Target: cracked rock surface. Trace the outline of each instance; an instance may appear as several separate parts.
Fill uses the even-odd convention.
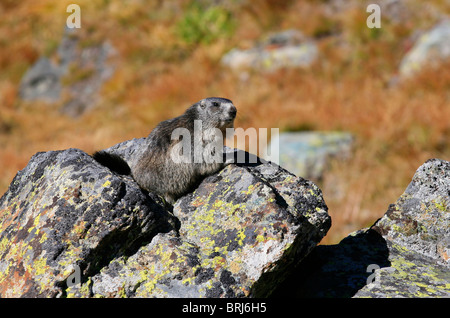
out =
[[[432,158],[418,168],[410,184],[396,202],[390,205],[386,213],[370,227],[352,233],[336,245],[318,246],[291,272],[289,279],[278,287],[273,295],[279,297],[368,297],[372,298],[397,297],[415,298],[432,297],[450,297],[450,162]]]
[[[18,172],[7,191],[0,200],[0,297],[225,297],[270,296],[276,286],[284,280],[293,267],[315,247],[332,224],[321,191],[314,183],[296,176],[272,163],[232,164],[216,174],[206,178],[195,191],[177,200],[171,212],[157,195],[142,191],[131,177],[116,174],[95,161],[79,148],[35,154],[25,168]],[[136,139],[111,147],[127,161],[132,153],[138,152],[142,139]]]

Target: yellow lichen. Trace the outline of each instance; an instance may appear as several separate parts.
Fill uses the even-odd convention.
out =
[[[248,188],[249,189],[241,191],[241,194],[248,195],[255,191],[256,186],[255,184],[251,184]]]
[[[45,258],[40,258],[33,261],[33,268],[36,276],[38,276],[44,274],[48,269],[47,263]]]
[[[7,237],[5,237],[1,240],[0,245],[0,253],[3,253],[7,248],[9,244],[9,239],[8,241]]]
[[[246,237],[245,233],[244,235],[245,228],[243,228],[239,230],[236,236],[237,236],[238,240],[239,247],[240,246],[244,245],[243,244],[243,242]]]

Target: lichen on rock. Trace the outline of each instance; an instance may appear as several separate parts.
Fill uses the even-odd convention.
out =
[[[82,280],[96,272],[114,257],[135,249],[137,244],[168,228],[168,218],[157,197],[146,196],[130,178],[121,178],[109,172],[97,163],[87,154],[77,149],[39,153],[32,157],[28,166],[17,174],[8,190],[0,201],[0,266],[3,270],[0,277],[0,296],[5,297],[50,297],[64,295],[65,282],[75,265],[82,269]]]
[[[336,245],[318,246],[299,265],[284,284],[279,285],[274,295],[280,297],[290,296],[305,297],[368,297],[372,298],[389,297],[450,297],[450,261],[449,257],[450,245],[450,162],[433,158],[424,163],[416,172],[408,187],[395,203],[390,205],[386,213],[370,227],[352,233]]]
[[[102,166],[81,150],[70,149],[35,154],[25,168],[17,174],[6,193],[0,200],[0,297],[229,297],[268,296],[294,265],[307,255],[327,232],[331,223],[320,189],[311,182],[295,176],[278,166],[268,163],[230,165],[218,173],[206,178],[195,191],[178,200],[171,212],[157,195],[141,190],[131,177],[117,174]],[[128,160],[135,151],[139,151],[140,139],[124,142],[111,148]],[[68,282],[75,275],[79,275],[76,285]]]
[[[157,195],[141,190],[130,176],[116,174],[79,149],[37,153],[23,170],[19,171],[0,201],[0,297],[293,297],[450,297],[450,262],[450,162],[436,159],[429,160],[418,169],[407,189],[379,220],[370,227],[352,233],[336,245],[317,245],[332,225],[321,190],[312,182],[296,176],[270,162],[257,161],[231,164],[217,173],[205,178],[195,190],[181,198],[170,209]],[[133,153],[139,152],[143,139],[134,139],[108,149],[122,157],[132,166]]]

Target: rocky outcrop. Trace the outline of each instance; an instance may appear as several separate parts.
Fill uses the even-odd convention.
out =
[[[388,261],[391,266],[374,271],[373,281],[355,294],[356,297],[450,297],[450,162],[436,159],[428,161],[418,169],[408,187],[395,204],[391,205],[384,216],[370,228],[383,237],[389,252]]]
[[[273,294],[277,296],[294,295],[301,297],[450,297],[450,162],[434,159],[426,162],[417,170],[410,184],[395,204],[391,205],[383,217],[370,227],[351,234],[336,245],[318,246],[297,268],[293,275]]]
[[[78,149],[38,153],[32,157],[28,165],[16,175],[9,188],[0,201],[0,297],[52,297],[64,295],[68,276],[73,272],[76,266],[80,268],[82,281],[93,275],[106,265],[117,255],[125,255],[133,252],[144,242],[149,240],[158,233],[170,231],[170,218],[158,197],[151,194],[144,194],[131,178],[116,176],[94,161],[90,156]]]
[[[130,177],[116,174],[93,160],[91,156],[77,149],[36,153],[25,168],[16,175],[8,190],[0,200],[0,297],[220,297],[269,296],[286,277],[292,268],[312,250],[326,233],[331,223],[320,189],[311,182],[297,177],[272,163],[233,164],[204,180],[194,192],[178,200],[172,209],[166,207],[158,196],[142,191]],[[139,150],[140,138],[111,147],[126,159]]]
[[[0,200],[0,297],[323,297],[450,297],[450,162],[436,159],[427,161],[417,171],[407,189],[382,217],[371,226],[351,234],[336,245],[317,245],[332,224],[320,189],[310,181],[297,177],[276,165],[260,160],[254,163],[248,159],[243,163],[231,164],[221,171],[204,179],[195,191],[179,199],[172,208],[165,205],[158,196],[142,191],[130,177],[116,174],[93,160],[91,156],[77,149],[36,153],[25,168],[16,175],[8,190]],[[133,165],[132,157],[141,149],[145,138],[127,141],[106,150],[120,155]]]

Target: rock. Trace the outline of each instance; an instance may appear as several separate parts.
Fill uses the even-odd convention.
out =
[[[428,161],[417,170],[410,184],[395,204],[391,205],[385,215],[371,227],[384,238],[389,249],[389,257],[390,267],[375,271],[376,276],[374,283],[369,284],[356,293],[355,297],[450,297],[450,162],[436,159]]]
[[[297,175],[308,179],[317,180],[321,179],[329,161],[332,158],[338,158],[342,159],[350,156],[353,137],[350,133],[342,132],[323,132],[308,131],[304,132],[284,132],[279,135],[279,155],[280,165],[284,167],[288,170]]]
[[[80,48],[80,40],[77,35],[75,30],[67,29],[55,53],[52,54],[51,58],[41,57],[25,74],[21,81],[19,92],[20,98],[27,101],[33,101],[42,100],[50,103],[63,102],[61,109],[62,112],[73,117],[77,117],[95,105],[98,95],[99,90],[104,82],[111,77],[114,72],[114,66],[109,62],[110,58],[116,54],[115,49],[107,42]],[[68,96],[68,100],[63,100],[64,96]]]
[[[412,49],[408,52],[402,60],[400,66],[400,76],[404,78],[412,76],[416,72],[426,66],[434,65],[437,62],[447,60],[450,58],[450,19],[446,19],[442,21],[429,31],[423,34],[414,45]]]
[[[82,281],[95,274],[115,257],[131,253],[144,242],[149,240],[158,233],[171,230],[170,217],[162,206],[159,198],[151,194],[145,195],[131,178],[118,176],[109,172],[81,150],[70,149],[62,151],[51,151],[34,155],[27,166],[16,175],[8,190],[0,200],[0,297],[52,297],[64,295],[67,279],[77,265],[81,269]]]
[[[31,101],[40,99],[49,102],[56,102],[60,97],[62,87],[60,82],[61,70],[56,66],[47,58],[41,57],[25,74],[21,82],[19,93],[20,97],[24,100]]]
[[[426,162],[417,170],[410,184],[395,204],[391,205],[385,215],[372,227],[390,242],[431,259],[438,264],[450,267],[450,162],[434,159]]]
[[[450,297],[450,162],[434,159],[426,162],[418,169],[410,184],[395,204],[391,205],[385,215],[369,228],[354,232],[336,245],[318,245],[297,268],[284,285],[280,285],[273,295],[280,297],[291,296],[306,297]]]
[[[102,166],[81,150],[69,149],[35,154],[25,168],[16,175],[8,190],[0,200],[0,297],[223,297],[268,296],[286,277],[292,268],[310,252],[327,232],[331,223],[320,189],[311,182],[297,177],[272,163],[232,164],[218,173],[206,178],[195,191],[178,200],[170,212],[158,196],[142,191],[130,177],[119,175]],[[144,139],[135,139],[110,148],[127,159],[138,149]]]
[[[94,161],[89,155],[77,149],[36,153],[25,168],[16,175],[9,188],[0,200],[0,297],[317,297],[450,297],[450,162],[437,159],[429,160],[418,169],[406,190],[384,215],[370,227],[354,232],[336,245],[316,245],[327,232],[331,224],[320,189],[310,181],[297,177],[273,163],[264,162],[231,164],[221,171],[204,179],[195,191],[179,199],[172,209],[167,209],[157,195],[143,192],[129,176],[118,175]],[[109,148],[128,160],[142,147],[145,138],[128,141]],[[225,149],[230,153],[237,154],[235,150]]]
[[[234,70],[244,70],[253,69],[265,71],[271,71],[285,67],[306,67],[312,64],[316,60],[318,53],[317,47],[313,42],[306,39],[300,31],[296,30],[287,30],[282,32],[273,34],[260,44],[248,50],[233,49],[224,56],[220,62]]]

